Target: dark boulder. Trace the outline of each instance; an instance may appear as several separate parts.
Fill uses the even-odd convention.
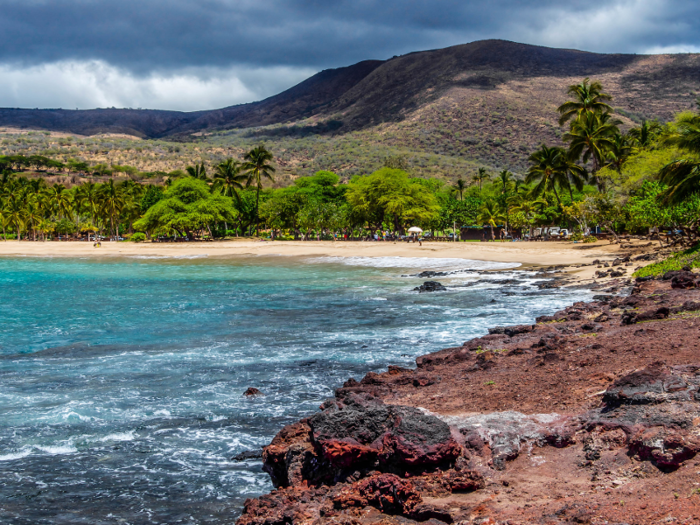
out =
[[[308,419],[314,444],[319,450],[324,460],[337,470],[366,466],[385,472],[431,468],[450,464],[460,455],[460,447],[452,436],[448,425],[434,416],[427,415],[415,408],[395,405],[357,405],[323,411]]]
[[[683,271],[681,272],[677,272],[671,279],[671,285],[673,289],[690,289],[697,288],[698,284],[697,280],[698,276],[694,272]]]
[[[414,291],[417,291],[421,293],[426,292],[446,291],[446,288],[440,283],[436,281],[427,281],[419,287],[414,288]]]
[[[633,405],[655,403],[661,400],[666,390],[664,385],[674,383],[670,370],[663,362],[655,362],[643,369],[624,376],[616,380],[606,391],[603,397],[603,401],[607,406]]]
[[[244,393],[243,395],[247,397],[264,395],[261,391],[255,388],[251,387],[249,387]]]
[[[231,461],[240,462],[252,459],[258,459],[262,458],[262,450],[258,450],[254,451],[245,451],[238,454],[231,458]]]
[[[634,312],[629,312],[622,315],[622,325],[629,325],[645,321],[665,319],[670,315],[670,309],[666,307],[662,307],[652,310],[648,310],[640,313]]]

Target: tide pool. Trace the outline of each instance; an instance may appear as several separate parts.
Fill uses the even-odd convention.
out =
[[[390,364],[412,367],[416,356],[458,344],[496,325],[526,323],[590,295],[582,290],[537,290],[531,274],[514,269],[485,274],[476,270],[505,268],[509,265],[456,260],[251,257],[231,259],[116,259],[0,258],[0,479],[0,522],[16,524],[52,523],[206,524],[233,523],[245,499],[273,489],[258,460],[232,461],[238,452],[262,448],[284,425],[310,414],[348,378],[383,369]],[[447,277],[435,278],[451,288],[446,292],[420,295],[412,289],[427,279],[405,276],[426,269],[462,270]],[[251,385],[266,395],[250,399],[241,395]],[[491,282],[505,279],[520,281],[506,285]]]

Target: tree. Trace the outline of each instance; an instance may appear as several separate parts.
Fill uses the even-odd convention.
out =
[[[503,218],[497,204],[494,200],[486,200],[479,211],[478,220],[481,224],[485,224],[489,225],[491,233],[491,240],[495,240],[494,228]]]
[[[120,214],[125,204],[125,200],[123,192],[115,185],[112,178],[108,182],[100,186],[99,191],[99,196],[100,212],[109,220],[110,226],[110,235],[118,238],[118,222],[115,229],[115,221]]]
[[[567,153],[563,148],[557,147],[549,147],[542,145],[540,149],[531,154],[529,158],[531,165],[527,173],[525,180],[526,184],[537,183],[532,191],[533,196],[538,196],[549,190],[553,191],[560,207],[561,207],[561,200],[557,191],[557,186],[567,187],[569,183],[568,175],[569,167],[567,163]]]
[[[483,190],[482,189],[482,185],[483,181],[488,180],[489,176],[487,173],[486,169],[482,167],[480,167],[477,172],[477,174],[473,176],[473,180],[479,184],[479,191]]]
[[[461,178],[456,181],[454,188],[458,192],[460,201],[463,199],[463,193],[467,186],[465,182]]]
[[[86,213],[90,218],[92,224],[95,225],[98,214],[100,194],[99,193],[99,187],[95,184],[91,182],[86,182],[77,188],[75,195],[75,199],[79,212]]]
[[[188,175],[197,179],[207,181],[209,180],[207,176],[206,169],[203,162],[199,164],[195,164],[194,166],[189,166],[185,169]]]
[[[700,191],[700,114],[685,113],[679,116],[675,124],[675,131],[665,140],[666,144],[675,146],[682,151],[689,153],[688,157],[676,160],[663,167],[660,173],[660,180],[670,187],[666,195],[666,202],[677,203]]]
[[[628,132],[628,136],[634,141],[635,145],[641,148],[649,147],[661,133],[663,129],[662,125],[656,120],[653,121],[643,120],[641,126],[632,128]]]
[[[243,184],[247,179],[247,175],[242,172],[243,166],[241,163],[233,159],[228,159],[216,166],[214,177],[213,189],[222,195],[239,199],[238,190],[243,188]]]
[[[582,158],[584,164],[591,160],[593,161],[593,170],[594,174],[603,166],[607,151],[615,146],[614,137],[619,134],[618,121],[610,119],[610,113],[599,114],[587,112],[584,113],[572,123],[570,131],[564,134],[563,140],[569,143],[569,157],[574,160]]]
[[[137,230],[158,233],[168,233],[175,231],[191,240],[194,238],[195,233],[207,229],[211,235],[211,225],[222,222],[235,220],[237,214],[229,197],[211,194],[208,185],[202,180],[188,177],[175,182],[165,191],[164,198],[151,207],[142,218],[135,222],[134,226]]]
[[[71,215],[72,209],[72,196],[62,184],[56,184],[49,189],[50,202],[55,212],[59,218],[67,218]]]
[[[266,149],[264,145],[260,145],[247,153],[244,158],[245,162],[243,167],[247,172],[248,177],[247,186],[254,185],[256,189],[256,202],[255,215],[257,220],[259,209],[259,199],[262,188],[262,183],[263,179],[267,179],[274,181],[272,174],[275,172],[275,168],[269,163],[273,160],[273,155]],[[257,221],[256,223],[256,231],[257,229]]]
[[[590,82],[588,77],[578,84],[570,85],[567,90],[567,94],[573,99],[558,107],[557,110],[560,114],[559,124],[563,125],[568,121],[572,119],[577,119],[588,113],[599,113],[612,112],[613,108],[604,101],[612,101],[612,96],[602,92],[603,88],[601,83],[597,81]]]
[[[163,198],[163,188],[159,186],[149,185],[146,189],[141,199],[140,204],[141,213],[144,213],[159,201]]]
[[[439,206],[433,193],[426,190],[424,186],[416,179],[410,179],[404,171],[387,168],[383,168],[367,176],[355,177],[348,183],[347,200],[355,213],[362,218],[362,222],[366,224],[372,233],[381,228],[385,220],[390,221],[395,231],[403,231],[407,221],[419,223],[427,222],[435,218],[439,211]]]
[[[619,133],[613,136],[605,157],[605,165],[610,167],[619,173],[621,173],[623,165],[629,157],[632,151],[629,138],[626,136]]]

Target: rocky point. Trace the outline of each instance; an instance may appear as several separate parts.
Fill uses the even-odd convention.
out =
[[[238,525],[314,524],[517,523],[695,523],[700,522],[700,276],[684,270],[655,279],[609,282],[612,290],[628,288],[628,295],[598,295],[593,302],[579,303],[529,325],[492,328],[489,334],[417,359],[417,369],[390,367],[385,373],[369,373],[360,381],[351,379],[312,416],[282,429],[263,453],[263,463],[277,489],[267,495],[247,501]]]

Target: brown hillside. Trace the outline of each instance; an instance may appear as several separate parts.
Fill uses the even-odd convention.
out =
[[[700,54],[664,55],[600,54],[489,40],[437,50],[412,53],[385,61],[365,61],[348,67],[322,71],[289,90],[259,102],[193,113],[146,110],[106,109],[84,111],[0,109],[0,127],[47,130],[79,134],[124,133],[144,138],[173,138],[188,140],[189,136],[219,130],[247,130],[230,144],[213,141],[234,153],[249,146],[246,140],[274,140],[289,169],[298,173],[329,168],[349,175],[374,168],[388,155],[401,154],[411,159],[415,174],[429,175],[441,172],[450,177],[475,170],[475,164],[519,170],[525,167],[528,153],[542,143],[557,143],[563,130],[556,124],[556,107],[565,100],[565,87],[586,77],[598,79],[614,97],[614,104],[628,126],[645,118],[671,119],[676,112],[693,107],[700,88]],[[312,135],[331,137],[333,141],[307,142],[297,140]]]

